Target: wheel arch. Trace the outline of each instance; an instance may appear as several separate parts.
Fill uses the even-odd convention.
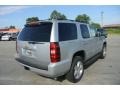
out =
[[[83,50],[79,50],[81,51],[78,51],[74,53],[72,58],[74,58],[76,56],[81,56],[81,57],[84,62],[85,58],[85,51]],[[73,62],[73,59],[72,60]]]

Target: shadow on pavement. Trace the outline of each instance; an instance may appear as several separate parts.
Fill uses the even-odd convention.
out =
[[[88,63],[85,65],[84,64],[84,69],[86,69],[90,67],[92,65],[97,61],[100,59],[95,59],[93,60],[92,60]]]
[[[58,82],[62,82],[66,79],[66,75],[64,75],[54,79],[52,78],[46,77],[39,74],[38,75],[43,77],[46,78],[53,80],[60,81]],[[95,62],[99,60],[100,59],[94,59],[92,60],[88,63],[85,65],[84,66],[85,69],[89,68],[89,67],[95,63]]]

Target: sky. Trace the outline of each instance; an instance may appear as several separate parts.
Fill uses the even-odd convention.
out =
[[[49,18],[52,11],[55,10],[56,10],[61,13],[65,15],[66,15],[67,18],[73,20],[75,19],[77,15],[86,14],[90,17],[92,22],[100,23],[101,25],[101,12],[105,12],[103,14],[103,25],[116,24],[120,24],[120,5],[50,5],[52,6],[48,5],[42,5],[36,6],[38,5],[34,6],[36,5],[30,6],[31,5],[23,6],[24,5],[16,6],[9,6],[1,5],[0,8],[0,28],[9,27],[11,25],[17,26],[16,27],[21,29],[23,28],[27,18],[30,17],[36,16],[39,17],[40,20],[48,19]]]

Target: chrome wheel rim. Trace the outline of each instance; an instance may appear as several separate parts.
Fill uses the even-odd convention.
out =
[[[106,48],[104,46],[103,51],[103,55],[105,58],[106,54]]]
[[[81,61],[78,61],[75,66],[74,69],[74,75],[75,79],[79,79],[81,76],[83,72],[83,65]]]

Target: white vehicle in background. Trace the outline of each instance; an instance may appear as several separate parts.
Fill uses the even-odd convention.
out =
[[[19,32],[15,33],[5,33],[1,35],[0,40],[9,41],[7,40],[12,41],[17,39],[17,36]]]
[[[1,38],[1,40],[7,41],[12,39],[10,38],[11,36],[11,35],[7,33],[8,34],[4,34]]]

